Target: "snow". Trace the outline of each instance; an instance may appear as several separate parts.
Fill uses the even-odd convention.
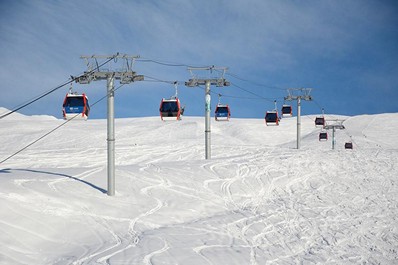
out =
[[[398,264],[398,168],[398,113],[349,117],[333,116],[344,120],[345,130],[336,130],[336,149],[331,150],[331,132],[327,142],[318,142],[319,129],[314,126],[315,116],[302,116],[302,148],[296,149],[296,117],[283,118],[279,126],[266,126],[263,119],[232,119],[228,122],[211,122],[212,159],[204,160],[204,117],[185,117],[179,122],[162,122],[159,117],[116,119],[116,196],[106,196],[107,180],[106,120],[72,121],[40,141],[0,165],[0,264],[275,264]],[[4,159],[65,121],[47,116],[25,116],[15,113],[0,120],[0,160]],[[352,138],[354,150],[344,150],[344,143]],[[8,111],[0,108],[0,114]]]

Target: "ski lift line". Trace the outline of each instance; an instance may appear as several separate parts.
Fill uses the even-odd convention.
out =
[[[149,62],[161,65],[175,67],[180,67],[197,68],[197,67],[204,68],[208,68],[212,66],[194,66],[187,64],[183,63],[165,62],[158,60],[147,58],[139,58],[141,59],[136,59],[136,61],[142,62],[146,63]]]
[[[322,116],[325,116],[325,113],[324,115],[325,108],[320,105],[319,102],[315,101],[317,100],[312,99],[313,102],[319,107],[322,112]],[[327,116],[333,119],[337,119],[334,115],[328,114]]]
[[[236,96],[230,96],[224,95],[227,97],[235,98],[248,99],[260,99],[265,100],[270,102],[274,102],[274,99],[266,98],[262,96],[248,90],[242,87],[235,84],[231,83],[231,85],[236,87],[240,89],[257,97],[257,98],[240,97]],[[153,80],[146,80],[146,79],[143,81],[155,82],[159,82],[171,84],[175,84],[175,82],[177,82],[178,85],[184,84],[186,83],[182,81],[175,81],[163,80],[155,77],[144,75],[147,79],[148,78]],[[198,85],[197,87],[201,88],[202,89],[206,89],[202,86]],[[210,92],[214,94],[214,92],[212,91]]]
[[[32,142],[27,145],[11,155],[1,161],[0,160],[0,164],[1,164],[7,161],[18,154],[25,150],[34,144],[43,139],[47,136],[54,132],[63,126],[67,123],[74,119],[76,117],[80,115],[80,113],[78,113],[70,119],[67,120],[53,129],[48,132]]]
[[[0,164],[1,164],[7,161],[13,157],[17,155],[28,148],[46,137],[62,127],[80,115],[81,115],[81,113],[77,113],[77,114],[70,119],[69,119],[65,121],[61,124],[56,127],[43,135],[37,139],[33,141],[24,147],[14,153],[1,161],[0,160]],[[104,96],[99,99],[92,104],[91,103],[91,108],[103,100],[108,97],[108,95],[116,91],[124,85],[125,84],[121,84],[121,85],[116,88],[115,88],[108,93]]]
[[[224,94],[219,93],[214,91],[210,91],[211,94],[216,95],[221,95],[223,97],[233,98],[238,99],[255,100],[264,100],[270,102],[274,102],[275,100],[275,99],[265,98],[257,95],[257,97],[245,97],[232,95]],[[206,88],[200,85],[199,85],[195,87],[197,87],[203,90]],[[279,97],[280,98],[275,98],[278,99],[284,99]]]
[[[348,131],[349,130],[344,130],[344,133],[349,137],[351,142],[352,142],[356,145],[358,144],[351,138],[353,138],[353,134],[352,136]]]
[[[172,84],[173,82],[171,81],[163,80],[153,77],[146,75],[144,75],[144,80],[142,81],[152,82],[156,82],[165,83]],[[152,80],[147,80],[148,78]]]
[[[322,112],[324,111],[324,107],[321,106],[320,103],[313,99],[310,101],[312,101],[319,107]]]
[[[54,92],[59,89],[67,85],[72,83],[78,79],[80,75],[76,77],[71,76],[71,79],[52,89],[48,91],[41,95],[37,96],[32,99],[27,101],[27,102],[20,105],[5,113],[1,114],[0,119],[2,119],[26,107],[43,98]],[[108,63],[118,55],[114,55],[114,56],[98,66],[98,68],[103,66]],[[93,70],[88,73],[95,71]]]
[[[321,110],[324,109],[317,101],[313,99],[312,101],[318,106]]]
[[[255,100],[264,100],[264,98],[252,97],[247,97],[237,96],[224,94],[220,94],[224,97],[239,99]],[[265,99],[270,102],[271,101],[273,101],[273,99]],[[279,99],[283,99],[281,98],[276,98]]]
[[[162,61],[148,58],[141,58],[143,57],[135,59],[138,62],[142,62],[147,63],[149,62],[158,64],[166,66],[177,67],[199,68],[210,69],[224,74],[221,70],[217,69],[212,66],[193,66],[185,63],[167,62]],[[247,82],[257,86],[264,87],[277,90],[287,90],[284,88],[262,84],[246,79],[242,78],[237,75],[232,73],[226,72],[225,74],[235,78],[239,80]]]
[[[312,121],[313,122],[315,122],[315,119],[310,117],[309,115],[303,115]]]
[[[311,101],[315,103],[320,109],[322,113],[322,117],[326,116],[325,115],[324,110],[325,112],[325,108],[320,105],[320,103],[313,99]],[[328,114],[327,116],[333,119],[337,119],[334,115]]]
[[[176,80],[172,81],[168,80],[164,80],[154,77],[146,75],[143,76],[146,78],[153,79],[151,80],[144,79],[143,81],[155,82],[159,82],[163,83],[172,84],[182,85],[186,83],[183,81],[178,81]]]
[[[233,83],[231,83],[231,85],[240,89],[246,92],[255,96],[263,99],[270,102],[274,102],[274,100],[269,99],[255,93],[250,91],[249,90],[239,86]]]
[[[183,84],[185,84],[181,81],[173,81],[159,80],[152,79],[152,80],[145,79],[145,80],[140,81],[142,82],[157,83],[175,84],[175,82],[177,82],[178,85]],[[143,77],[149,78],[151,77],[145,76]]]
[[[242,81],[250,83],[256,86],[268,88],[270,89],[281,90],[285,91],[287,89],[281,87],[273,86],[268,85],[259,83],[243,78],[242,78],[235,74],[229,72],[225,73],[225,74],[235,78]]]
[[[324,112],[325,108],[320,105],[319,102],[315,101],[317,100],[312,99],[313,102],[319,107],[322,112],[322,116],[325,116]],[[327,116],[332,118],[333,119],[338,119],[332,115],[328,114]]]
[[[18,106],[7,112],[3,113],[0,117],[0,119],[2,119],[28,106],[41,99],[59,89],[73,82],[76,79],[72,79],[48,91],[43,94],[32,99],[23,104]]]

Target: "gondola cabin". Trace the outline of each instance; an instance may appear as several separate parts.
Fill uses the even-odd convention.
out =
[[[319,137],[319,141],[327,141],[328,139],[328,133],[326,132],[320,132]]]
[[[282,108],[282,116],[285,117],[292,117],[293,115],[292,110],[292,106],[290,105],[283,105]]]
[[[228,105],[219,104],[216,106],[215,113],[215,120],[218,121],[229,121],[230,117],[230,109]]]
[[[346,142],[345,145],[345,149],[353,149],[353,145],[352,142]]]
[[[325,126],[325,118],[323,117],[316,117],[315,122],[315,126],[320,127],[318,126],[322,127]]]
[[[278,112],[274,110],[272,111],[267,111],[265,117],[265,122],[267,126],[270,125],[279,125],[279,119]]]
[[[166,99],[163,98],[161,101],[159,110],[160,112],[160,116],[163,121],[168,120],[179,120],[181,119],[182,111],[180,104],[180,102],[178,98]]]
[[[68,93],[65,98],[63,104],[63,115],[64,119],[68,120],[71,119],[83,119],[87,120],[89,113],[90,109],[87,96],[83,93],[84,94],[80,94]]]

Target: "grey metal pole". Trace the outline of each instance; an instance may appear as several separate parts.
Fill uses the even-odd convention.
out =
[[[108,178],[108,188],[107,195],[111,196],[115,195],[115,145],[114,112],[114,90],[113,92],[114,84],[114,75],[108,76],[107,81],[107,96],[108,94],[107,101],[107,144],[108,166],[107,170]]]
[[[297,100],[297,149],[300,149],[301,143],[301,97],[298,97]]]
[[[205,132],[205,159],[210,159],[211,157],[211,150],[210,135],[211,131],[210,126],[210,117],[211,103],[210,86],[210,82],[208,79],[205,84]]]
[[[333,125],[332,132],[332,148],[334,151],[335,147],[335,128]]]

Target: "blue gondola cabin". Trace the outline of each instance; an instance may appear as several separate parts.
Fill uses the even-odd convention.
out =
[[[231,113],[230,114],[230,109],[228,105],[217,104],[215,111],[215,120],[218,121],[229,121]]]
[[[64,119],[84,119],[86,120],[88,118],[90,109],[87,96],[83,93],[84,94],[76,94],[68,93],[65,98],[63,104],[63,111],[62,109]]]

